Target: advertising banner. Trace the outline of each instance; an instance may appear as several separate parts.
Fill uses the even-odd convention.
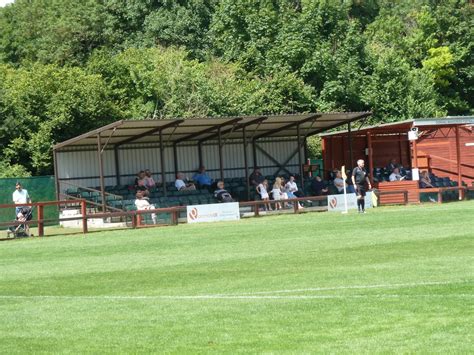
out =
[[[328,211],[335,212],[341,212],[345,210],[344,203],[344,194],[338,194],[336,195],[327,195],[328,203]],[[348,193],[347,196],[347,205],[348,210],[357,209],[357,198],[355,193]],[[372,201],[372,192],[367,192],[365,199],[365,208],[373,208]]]
[[[220,203],[218,204],[195,205],[187,206],[187,222],[190,223],[212,222],[227,221],[234,221],[240,219],[239,204],[237,203]]]

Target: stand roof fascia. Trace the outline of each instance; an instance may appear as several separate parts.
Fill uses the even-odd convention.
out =
[[[442,118],[421,118],[381,124],[364,127],[357,130],[352,130],[351,133],[353,136],[362,135],[366,135],[368,131],[373,133],[388,134],[392,134],[407,133],[412,127],[418,127],[425,130],[428,129],[433,129],[446,127],[465,126],[474,126],[474,116],[450,116]],[[321,137],[339,137],[347,135],[349,131],[347,130],[342,130],[340,131],[320,134]]]
[[[167,145],[177,144],[186,141],[197,142],[215,138],[219,128],[226,139],[242,139],[242,131],[245,126],[249,139],[261,137],[271,138],[296,137],[298,132],[298,125],[301,134],[307,136],[317,134],[325,131],[371,115],[371,112],[342,112],[320,113],[313,113],[274,115],[244,116],[208,118],[169,119],[121,120],[102,127],[57,144],[53,146],[54,151],[63,151],[95,148],[97,144],[97,136],[100,135],[109,146],[118,147],[122,145],[130,146],[138,144],[159,143],[160,132],[163,139],[163,143]]]

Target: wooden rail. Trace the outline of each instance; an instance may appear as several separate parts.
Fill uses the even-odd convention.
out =
[[[87,214],[87,207],[88,201],[84,199],[79,199],[75,200],[51,201],[42,202],[28,203],[19,205],[11,204],[0,204],[0,208],[9,208],[14,209],[20,206],[37,207],[37,219],[24,222],[14,221],[0,223],[0,227],[4,227],[17,226],[23,224],[31,225],[35,223],[38,227],[38,236],[44,236],[44,227],[45,223],[81,220],[83,233],[88,233],[88,219],[101,218],[124,217],[131,218],[132,228],[147,227],[146,225],[141,225],[139,220],[142,215],[154,213],[168,213],[171,217],[171,225],[178,225],[179,212],[186,210],[187,206],[178,206],[145,210],[123,211],[95,213]],[[50,206],[73,205],[80,204],[81,215],[54,219],[44,219],[44,207]],[[310,201],[325,201],[328,196],[309,196],[307,197],[295,198],[278,201],[282,203],[293,203],[293,210],[296,214],[305,211],[297,207],[299,202]],[[421,193],[438,192],[438,202],[442,203],[442,192],[451,190],[470,191],[474,191],[474,187],[448,187],[444,188],[420,189]],[[266,201],[257,201],[240,202],[238,207],[253,207],[254,216],[260,216],[259,209]],[[380,191],[374,190],[377,195],[384,194],[404,193],[404,203],[408,204],[408,190],[390,191]],[[270,204],[275,204],[275,201],[271,199]]]

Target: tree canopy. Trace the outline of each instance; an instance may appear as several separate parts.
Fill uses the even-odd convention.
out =
[[[373,110],[372,123],[394,121],[410,118],[468,114],[473,112],[473,64],[474,8],[468,1],[453,0],[175,0],[18,0],[0,10],[0,142],[2,170],[24,175],[52,173],[51,149],[53,144],[115,120],[172,117],[184,117],[341,110],[354,111]]]

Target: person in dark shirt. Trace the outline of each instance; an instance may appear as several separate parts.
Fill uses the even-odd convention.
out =
[[[254,170],[249,177],[249,182],[251,186],[257,186],[263,182],[264,178],[260,171],[260,169],[259,167],[255,167]]]
[[[311,184],[311,188],[315,196],[319,196],[327,194],[328,190],[328,188],[326,184],[322,181],[321,177],[317,175],[314,180],[312,180]]]
[[[231,195],[224,187],[224,182],[222,181],[218,181],[217,184],[217,190],[214,191],[214,196],[218,201],[219,202],[225,203],[228,202],[234,202],[234,201]]]
[[[391,174],[396,168],[400,169],[401,167],[401,165],[397,163],[397,161],[394,157],[387,166],[386,169],[387,172]]]
[[[366,186],[366,182],[370,190],[371,188],[371,184],[366,170],[364,166],[365,165],[364,160],[360,159],[357,162],[357,167],[353,169],[352,176],[352,180],[357,196],[357,204],[359,213],[365,213],[365,204]]]

